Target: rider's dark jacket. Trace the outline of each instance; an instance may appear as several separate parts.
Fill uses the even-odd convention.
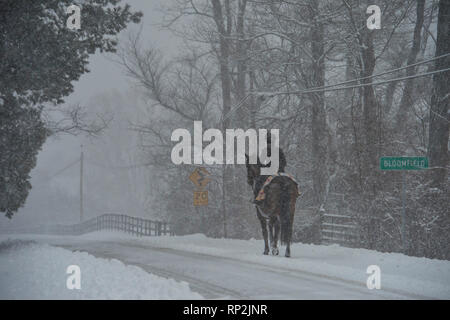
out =
[[[279,148],[279,167],[278,172],[285,172],[286,163],[286,159],[284,154],[281,148]],[[267,145],[267,156],[270,157],[271,157],[271,145],[269,142]],[[262,164],[259,166],[264,167],[270,167],[271,162],[270,161],[266,164]]]
[[[278,172],[285,172],[285,168],[287,163],[286,158],[281,148],[279,148],[279,167]],[[266,180],[267,176],[259,176],[255,181],[255,190],[254,188],[255,194],[255,198],[262,187],[264,183]],[[267,156],[270,157],[271,155],[271,144],[267,143]],[[266,164],[260,164],[261,167],[270,167],[271,162],[270,161]]]

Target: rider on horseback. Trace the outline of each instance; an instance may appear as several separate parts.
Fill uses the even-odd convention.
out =
[[[279,155],[279,166],[278,173],[284,173],[285,171],[286,164],[287,164],[285,156],[281,148],[278,145],[278,150],[274,150],[276,152],[278,151]],[[256,204],[258,204],[260,200],[256,200],[259,191],[263,186],[267,178],[267,176],[260,176],[256,179],[255,184],[255,190],[257,190],[254,201],[252,201]],[[267,136],[267,148],[260,153],[262,154],[266,153],[267,157],[271,157],[271,136],[270,131]],[[259,166],[262,167],[270,167],[272,162],[268,161],[267,163],[261,163],[258,161]]]
[[[269,254],[269,233],[271,250],[273,255],[278,255],[279,251],[277,245],[278,238],[282,244],[286,244],[285,256],[290,258],[290,245],[292,237],[293,225],[292,225],[295,212],[295,204],[299,193],[298,188],[298,184],[293,177],[284,172],[286,165],[286,159],[283,152],[278,148],[274,151],[279,152],[279,165],[278,172],[274,174],[269,170],[268,175],[261,175],[261,168],[265,166],[270,166],[270,163],[261,163],[259,156],[257,163],[250,163],[250,158],[246,153],[247,182],[252,188],[255,197],[253,201],[256,205],[256,210],[257,216],[261,224],[264,241],[264,250],[263,254]],[[271,144],[271,137],[268,135],[267,140],[268,144],[266,153],[270,152]],[[271,161],[277,162],[276,156]],[[253,160],[256,155],[251,155]],[[275,144],[278,141],[274,140]]]
[[[284,154],[281,148],[278,145],[278,150],[277,150],[279,154],[279,167],[278,172],[285,172],[286,163],[286,159]],[[263,154],[267,153],[267,157],[271,157],[271,136],[270,132],[268,132],[267,139],[267,148],[260,153]],[[271,162],[269,160],[268,162],[263,164],[262,162],[259,167],[269,167],[271,166]]]

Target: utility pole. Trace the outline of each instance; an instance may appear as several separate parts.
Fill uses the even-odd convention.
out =
[[[80,222],[84,221],[83,220],[83,180],[83,145],[80,146],[81,151],[80,158]]]
[[[403,253],[407,255],[408,249],[407,237],[406,232],[406,190],[405,192],[406,186],[406,176],[405,171],[402,171],[402,218],[401,231],[402,241]]]

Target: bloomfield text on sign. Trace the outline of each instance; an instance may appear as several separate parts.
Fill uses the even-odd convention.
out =
[[[428,157],[382,157],[380,160],[380,164],[381,170],[420,170],[428,168]]]

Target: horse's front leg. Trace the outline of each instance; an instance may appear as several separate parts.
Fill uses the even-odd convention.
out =
[[[263,254],[266,255],[270,254],[269,253],[268,232],[267,231],[267,222],[265,218],[260,214],[259,209],[257,209],[257,216],[260,221],[262,229],[262,233],[265,245]]]

